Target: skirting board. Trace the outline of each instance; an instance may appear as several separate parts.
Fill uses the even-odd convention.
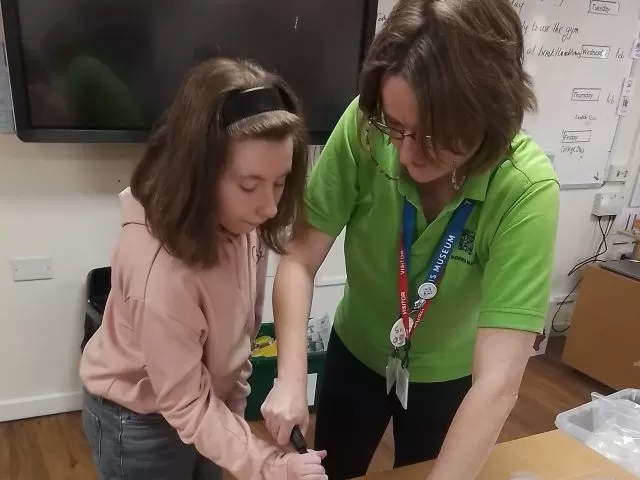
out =
[[[26,397],[3,401],[0,401],[0,422],[50,415],[81,410],[82,406],[82,392],[70,392],[65,393]]]

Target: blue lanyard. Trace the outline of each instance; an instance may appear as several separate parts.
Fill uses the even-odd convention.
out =
[[[464,199],[457,208],[452,216],[433,256],[424,281],[438,285],[441,279],[454,247],[456,246],[462,234],[465,225],[472,211],[475,204],[475,200]],[[404,249],[407,274],[410,272],[411,247],[415,235],[416,223],[416,209],[410,202],[405,199],[403,207],[402,226],[402,245]]]

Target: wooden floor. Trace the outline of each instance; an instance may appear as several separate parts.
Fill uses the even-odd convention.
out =
[[[97,479],[84,437],[79,412],[21,421],[0,423],[0,480],[93,480]],[[559,338],[551,340],[547,355],[531,359],[526,373],[518,402],[501,435],[500,441],[506,441],[552,430],[556,414],[589,401],[591,391],[610,393],[609,389],[561,364],[559,359],[564,340]],[[393,454],[392,437],[388,430],[371,464],[370,472],[391,468]],[[251,426],[257,435],[265,436],[266,432],[261,422]],[[311,431],[309,437],[314,437]]]

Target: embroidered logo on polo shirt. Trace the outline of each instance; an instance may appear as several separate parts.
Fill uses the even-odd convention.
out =
[[[452,255],[451,259],[454,260],[466,263],[466,264],[471,265],[475,263],[474,247],[475,239],[475,232],[467,229],[464,229],[461,235],[456,248],[463,255]]]
[[[464,229],[461,235],[458,245],[458,249],[461,250],[469,255],[473,255],[474,246],[475,238],[475,232],[467,229]]]

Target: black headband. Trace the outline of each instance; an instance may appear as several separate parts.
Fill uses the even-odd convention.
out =
[[[275,87],[259,87],[246,90],[238,90],[231,92],[224,102],[222,110],[222,123],[224,128],[240,120],[266,112],[279,110],[292,111],[285,104],[283,97]]]

